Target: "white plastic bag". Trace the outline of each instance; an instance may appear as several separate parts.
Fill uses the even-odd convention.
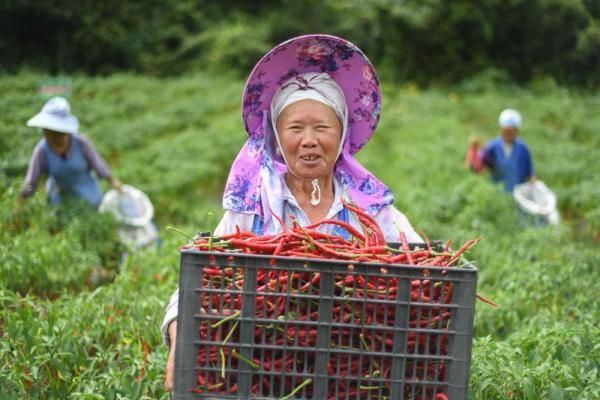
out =
[[[99,208],[99,212],[109,212],[120,222],[126,225],[142,227],[150,223],[153,217],[153,206],[146,194],[134,187],[129,185],[122,185],[122,190],[118,191],[114,189],[109,190],[104,196]]]
[[[156,243],[158,236],[158,230],[154,224],[151,222],[143,226],[138,226],[122,225],[117,232],[120,239],[124,244],[134,247],[141,248]]]
[[[557,207],[557,201],[555,193],[548,188],[542,181],[538,180],[534,182],[528,182],[521,184],[515,186],[513,190],[513,196],[519,208],[524,212],[533,216],[542,217],[548,223],[554,225],[558,224],[560,220],[560,216]]]
[[[152,221],[154,209],[152,204],[146,194],[134,187],[129,185],[123,185],[121,192],[114,189],[109,190],[104,196],[99,208],[99,212],[109,212],[119,221],[121,226],[118,230],[118,236],[123,243],[134,247],[143,247],[153,243],[158,239],[158,230]]]

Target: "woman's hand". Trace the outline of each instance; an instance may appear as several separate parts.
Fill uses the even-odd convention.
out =
[[[122,183],[116,178],[112,176],[108,178],[110,185],[112,188],[120,192],[122,191]]]
[[[169,324],[168,330],[170,341],[170,349],[166,369],[165,384],[167,391],[172,392],[174,389],[174,371],[176,339],[177,329],[177,321],[175,320]]]

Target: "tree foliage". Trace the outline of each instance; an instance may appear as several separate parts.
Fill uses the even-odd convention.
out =
[[[126,69],[157,74],[176,74],[201,68],[232,69],[244,76],[257,59],[273,45],[295,35],[315,32],[336,34],[347,38],[359,45],[383,72],[396,80],[410,80],[421,84],[456,82],[491,68],[503,70],[514,80],[524,82],[540,76],[548,76],[561,83],[594,86],[600,84],[600,7],[595,0],[426,0],[306,1],[274,0],[259,2],[201,2],[185,0],[175,2],[138,0],[125,2],[110,0],[104,2],[56,0],[42,2],[9,0],[0,5],[0,51],[3,69],[13,70],[26,66],[52,71],[83,71],[94,74]]]

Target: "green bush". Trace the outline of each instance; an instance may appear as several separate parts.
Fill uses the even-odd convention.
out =
[[[15,188],[11,187],[7,192],[8,196],[0,196],[3,212],[0,251],[2,258],[0,265],[0,287],[22,294],[32,294],[53,299],[63,293],[76,292],[86,288],[92,288],[112,280],[117,273],[124,248],[120,243],[116,233],[117,223],[109,214],[100,214],[86,204],[70,203],[55,207],[49,206],[41,196],[37,196],[23,209],[15,209]]]

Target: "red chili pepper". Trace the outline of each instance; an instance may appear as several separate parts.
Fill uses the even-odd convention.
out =
[[[308,258],[321,259],[327,259],[327,257],[320,255],[312,253],[307,253],[296,251],[289,250],[285,252],[284,251],[285,255],[292,256]]]
[[[448,262],[443,265],[451,265],[466,251],[481,240],[481,237],[475,239],[469,240],[452,256]]]
[[[446,304],[450,303],[452,296],[453,289],[453,285],[450,283],[449,282],[446,286],[446,293],[444,297],[444,303]]]
[[[340,220],[330,219],[324,219],[314,224],[304,227],[307,229],[314,229],[322,225],[328,224],[332,224],[340,226],[346,230],[352,235],[363,242],[365,241],[365,237],[352,226],[348,223]]]
[[[316,286],[316,285],[319,281],[320,277],[320,273],[318,272],[316,272],[311,280],[302,286],[298,289],[299,291],[303,292],[307,290],[312,286]]]
[[[436,266],[441,266],[445,264],[445,261],[447,257],[446,255],[442,255],[434,258],[429,264],[429,265]]]
[[[396,256],[392,256],[390,259],[390,263],[396,264],[397,263],[402,263],[402,262],[407,260],[408,258],[407,253],[403,253]]]
[[[414,260],[412,255],[410,252],[410,248],[406,237],[404,232],[400,232],[400,234],[399,235],[403,250],[406,252],[408,262],[410,265],[414,265]]]
[[[273,253],[273,255],[278,255],[281,251],[283,248],[284,244],[286,240],[283,236],[279,241],[278,244]]]
[[[232,238],[236,238],[240,239],[247,238],[253,238],[258,236],[255,233],[247,231],[242,231],[240,230],[238,225],[236,225],[236,232],[234,233],[220,236],[218,239],[225,241]],[[208,244],[208,241],[206,241],[206,244]]]
[[[269,207],[270,211],[273,217],[280,223],[282,231],[283,232],[285,233],[287,230],[286,226],[284,222],[281,217],[280,217]]]
[[[354,212],[357,216],[360,222],[361,222],[374,231],[376,240],[376,244],[384,244],[385,242],[384,236],[379,226],[375,220],[368,214],[363,210],[358,207],[355,207],[351,205],[346,201],[342,197],[341,201],[349,210]]]
[[[420,233],[422,234],[425,239],[427,248],[427,249],[431,254],[432,249],[430,241],[428,237],[425,232],[421,229],[419,228]]]
[[[244,248],[251,249],[268,253],[272,253],[277,249],[277,244],[263,244],[254,242],[249,240],[231,238],[229,241],[232,246],[239,248]]]
[[[500,306],[496,303],[486,298],[479,294],[476,294],[476,297],[480,300],[495,307],[496,307]]]

